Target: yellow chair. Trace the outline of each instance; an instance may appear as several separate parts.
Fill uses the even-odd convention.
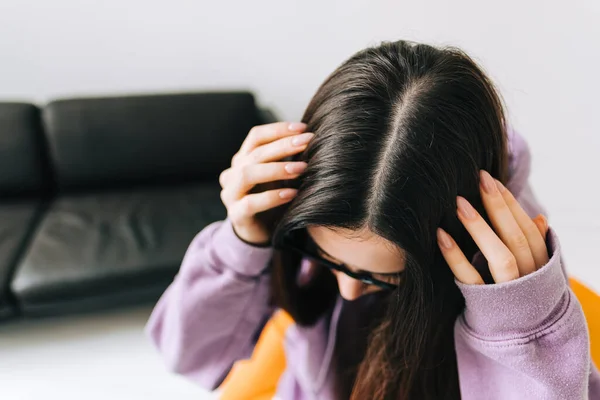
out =
[[[282,310],[278,310],[264,327],[250,359],[237,361],[225,380],[220,387],[221,393],[220,400],[271,400],[275,393],[280,377],[286,366],[285,354],[283,344],[285,332],[293,322],[291,316]]]
[[[293,323],[293,319],[285,312],[280,310],[267,323],[261,334],[250,359],[237,361],[220,388],[221,392],[220,400],[271,400],[275,393],[280,376],[285,369],[286,363],[283,342],[285,333],[289,326]],[[587,320],[590,334],[592,361],[600,367],[600,296],[577,280],[571,277],[569,280],[571,288],[580,302]]]
[[[587,321],[590,336],[591,352],[591,357],[596,366],[600,367],[600,295],[596,293],[573,277],[570,277],[569,280],[571,288],[581,304]]]

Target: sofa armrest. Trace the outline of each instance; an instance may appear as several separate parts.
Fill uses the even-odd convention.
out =
[[[271,109],[267,108],[258,108],[258,113],[259,119],[261,122],[261,124],[266,124],[275,122],[279,121],[279,119],[276,115]]]

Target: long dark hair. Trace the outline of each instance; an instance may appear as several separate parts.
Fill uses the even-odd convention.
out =
[[[354,230],[365,228],[397,245],[405,253],[405,270],[399,288],[378,299],[380,317],[372,317],[370,328],[362,336],[353,372],[348,374],[348,366],[338,362],[339,398],[359,399],[460,399],[453,330],[455,320],[464,308],[464,300],[437,246],[435,229],[440,226],[452,235],[470,259],[478,249],[456,216],[456,195],[465,196],[487,220],[479,193],[479,169],[485,169],[502,182],[506,181],[508,160],[505,122],[502,101],[490,80],[471,58],[458,48],[439,47],[398,40],[362,50],[344,62],[321,85],[307,107],[302,120],[315,135],[307,149],[295,159],[308,161],[306,172],[295,183],[299,189],[298,195],[285,209],[277,222],[272,243],[277,247],[292,234],[313,225]],[[273,290],[279,305],[290,313],[299,325],[311,325],[326,314],[339,294],[334,276],[326,271],[317,275],[309,285],[300,287],[296,282],[299,266],[299,256],[285,251],[276,251],[273,260]],[[489,271],[480,271],[489,283]]]

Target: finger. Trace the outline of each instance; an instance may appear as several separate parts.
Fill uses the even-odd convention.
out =
[[[277,122],[269,124],[259,125],[252,128],[246,137],[240,148],[240,153],[244,155],[248,154],[256,148],[260,146],[288,136],[296,135],[306,129],[306,124],[297,122],[292,123],[286,122]]]
[[[537,270],[548,263],[549,257],[547,248],[546,244],[546,240],[548,228],[548,224],[546,218],[541,214],[540,214],[534,218],[533,221],[541,235],[543,244],[538,248],[540,249],[539,254],[539,260],[540,261],[536,260],[536,264]],[[535,250],[533,254],[536,254]]]
[[[540,214],[534,218],[533,218],[532,222],[533,221],[541,235],[544,235],[544,224],[543,220],[539,217],[541,217],[541,214]]]
[[[542,222],[543,226],[543,230],[538,227],[534,220],[532,220],[509,190],[504,187],[500,182],[496,180],[496,185],[516,220],[527,240],[531,254],[534,260],[535,270],[537,270],[548,262],[549,258],[545,241],[547,226],[544,220]]]
[[[533,221],[538,229],[544,240],[546,240],[547,237],[548,225],[546,217],[542,214],[538,214],[533,220]]]
[[[241,167],[237,173],[236,177],[225,190],[232,190],[233,197],[238,199],[246,195],[251,188],[258,184],[289,179],[294,179],[304,172],[307,166],[307,162],[270,162],[272,163],[251,164]]]
[[[496,182],[487,171],[480,170],[480,190],[483,203],[492,224],[493,229],[515,257],[520,276],[524,276],[536,270],[536,264],[533,256],[526,236],[496,185]],[[534,224],[530,221],[528,228],[535,229]]]
[[[443,256],[456,278],[461,282],[467,284],[485,284],[481,276],[469,261],[450,235],[446,233],[443,229],[438,228],[437,233],[437,238],[440,249]]]
[[[519,270],[514,255],[475,209],[470,204],[467,200],[460,196],[457,197],[458,213],[458,217],[469,233],[488,262],[493,279],[497,283],[509,281],[519,278]]]
[[[228,210],[228,214],[234,222],[237,221],[243,221],[259,213],[286,203],[292,200],[297,195],[297,189],[286,188],[284,189],[278,189],[246,195],[240,200],[234,203]]]
[[[220,183],[221,188],[225,188],[230,176],[230,174],[232,169],[230,168],[228,168],[226,169],[220,173],[219,178],[219,185]]]
[[[314,137],[314,133],[307,132],[297,135],[276,140],[276,141],[265,144],[256,148],[246,157],[247,161],[245,162],[256,163],[265,163],[280,160],[284,158],[301,152],[306,149],[308,142]]]

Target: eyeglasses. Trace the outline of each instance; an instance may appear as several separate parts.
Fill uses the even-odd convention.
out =
[[[352,271],[344,264],[337,264],[318,255],[317,252],[318,246],[312,240],[308,234],[304,233],[304,241],[307,245],[302,247],[296,243],[302,242],[298,238],[293,236],[290,234],[284,235],[283,242],[278,246],[280,249],[293,251],[302,256],[307,258],[312,261],[329,269],[344,273],[349,276],[366,284],[373,285],[385,290],[392,290],[397,288],[397,285],[374,278],[369,272],[357,273]],[[397,273],[401,274],[402,272]]]

